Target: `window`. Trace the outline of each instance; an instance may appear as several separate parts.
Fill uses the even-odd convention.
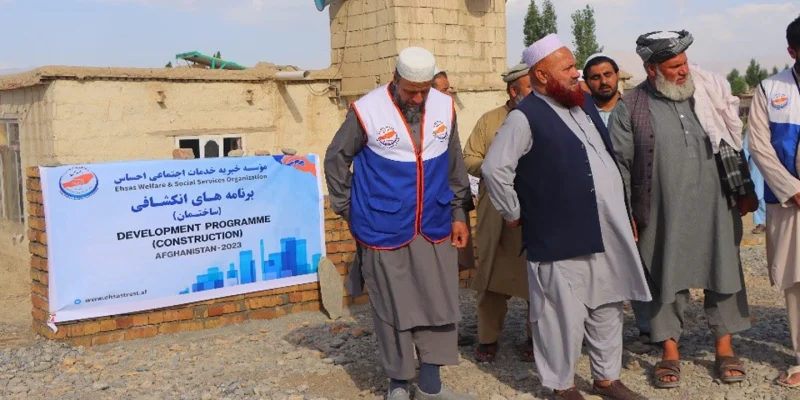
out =
[[[20,223],[24,223],[24,198],[20,146],[20,140],[19,125],[14,121],[0,120],[0,219],[7,220]]]
[[[178,148],[189,149],[193,151],[195,158],[208,158],[227,157],[232,150],[244,150],[244,142],[243,137],[231,135],[217,135],[214,136],[180,137],[176,139]]]

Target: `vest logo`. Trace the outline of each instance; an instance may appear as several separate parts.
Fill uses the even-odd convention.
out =
[[[395,129],[389,126],[385,126],[379,130],[377,140],[379,144],[385,148],[392,148],[396,146],[400,139],[400,138]]]
[[[436,121],[433,125],[433,134],[435,138],[442,142],[446,141],[448,138],[447,126],[441,121]]]
[[[789,99],[787,95],[780,93],[778,94],[777,94],[770,100],[770,104],[773,109],[777,110],[781,110],[785,108],[789,103]]]
[[[97,191],[99,184],[97,176],[91,171],[84,167],[74,167],[67,170],[59,179],[59,188],[62,195],[74,200],[79,200],[87,198],[93,195]]]

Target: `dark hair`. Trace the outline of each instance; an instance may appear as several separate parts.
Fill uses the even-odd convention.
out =
[[[800,16],[799,16],[789,24],[787,28],[786,35],[787,40],[789,47],[796,50],[800,50]]]
[[[584,79],[588,79],[589,72],[592,67],[604,63],[610,63],[615,73],[619,73],[619,68],[616,62],[612,59],[608,57],[603,56],[599,56],[590,60],[585,66],[582,73]]]

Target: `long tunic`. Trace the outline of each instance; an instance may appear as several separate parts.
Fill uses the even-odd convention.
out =
[[[743,278],[738,249],[742,235],[742,222],[738,210],[729,206],[722,189],[718,167],[710,142],[695,113],[690,100],[679,102],[670,100],[648,89],[649,105],[655,142],[651,192],[651,210],[647,227],[639,232],[638,246],[644,263],[660,292],[660,303],[674,303],[676,292],[692,288],[704,289],[724,294],[738,293],[743,287]],[[631,172],[635,151],[629,109],[620,101],[611,115],[608,126],[625,184],[626,193],[631,194]]]
[[[522,248],[521,227],[511,228],[506,226],[501,215],[486,196],[486,187],[482,180],[479,184],[477,219],[478,271],[471,287],[477,291],[487,291],[528,299],[527,268],[524,254],[520,254]],[[481,178],[481,166],[488,150],[505,118],[512,109],[505,105],[488,112],[479,119],[464,148],[464,157],[467,170],[471,176]]]
[[[748,120],[750,153],[768,185],[779,200],[781,204],[767,204],[767,250],[770,280],[783,291],[800,281],[800,214],[800,210],[791,198],[800,191],[800,180],[792,175],[780,161],[774,148],[770,143],[771,137],[767,108],[767,100],[763,92],[757,88],[754,96]],[[790,103],[790,107],[799,105]]]
[[[585,112],[579,106],[567,109],[550,98],[537,93],[536,95],[544,99],[585,146],[592,173],[597,201],[601,232],[606,251],[546,264],[555,268],[566,278],[573,293],[579,301],[592,310],[603,305],[628,300],[647,301],[651,299],[631,229],[623,193],[623,184],[618,167],[606,149],[600,134]],[[496,137],[482,165],[484,180],[491,200],[506,220],[520,219],[520,205],[513,184],[519,159],[530,151],[535,142],[528,120],[520,110],[513,110],[507,117]],[[531,321],[537,321],[544,306],[544,293],[537,269],[539,263],[530,263],[532,267],[529,280],[531,301]],[[548,171],[530,171],[530,173],[548,173]]]
[[[356,258],[351,266],[347,287],[351,294],[360,294],[362,287],[362,278],[370,297],[370,301],[377,317],[401,331],[420,326],[441,326],[457,322],[461,319],[458,298],[458,275],[457,252],[448,239],[435,245],[418,235],[409,245],[393,250],[375,250],[359,245]],[[350,193],[352,174],[351,169],[352,159],[366,146],[366,135],[352,108],[327,149],[324,164],[331,208],[345,219],[349,221]],[[448,149],[450,186],[455,196],[451,203],[453,221],[465,221],[467,201],[471,201],[468,180],[458,135],[457,122],[454,118]],[[418,145],[420,141],[420,123],[411,123],[410,127],[413,139]]]

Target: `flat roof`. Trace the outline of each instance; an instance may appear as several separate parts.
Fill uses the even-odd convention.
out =
[[[299,69],[293,66],[278,66],[268,63],[259,63],[255,67],[244,70],[214,70],[202,68],[184,67],[162,68],[128,68],[106,67],[52,66],[45,66],[24,72],[0,76],[0,90],[10,90],[38,85],[48,81],[61,80],[113,80],[136,81],[165,81],[188,82],[248,82],[257,83],[274,79],[276,71],[294,71]],[[337,71],[332,69],[316,71],[311,71],[311,75],[303,81],[337,79]]]

